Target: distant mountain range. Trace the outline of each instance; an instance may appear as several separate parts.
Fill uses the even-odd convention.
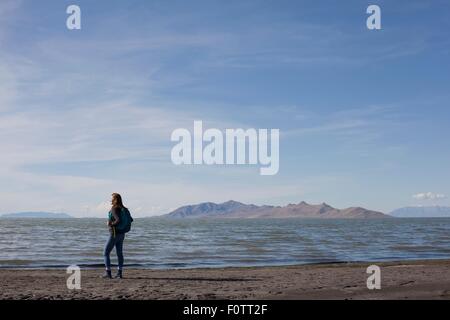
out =
[[[409,217],[450,217],[450,207],[432,206],[422,206],[420,207],[406,207],[394,210],[389,214],[395,217],[400,217],[404,218]]]
[[[4,214],[0,215],[0,218],[73,218],[73,217],[65,213],[60,213],[40,212],[20,212],[16,213],[12,213]]]
[[[196,205],[189,205],[181,207],[160,217],[175,218],[367,218],[388,218],[395,217],[399,218],[418,217],[450,217],[450,207],[436,206],[405,207],[394,210],[387,215],[380,212],[370,210],[359,207],[353,207],[345,209],[336,209],[325,203],[315,205],[307,203],[303,201],[297,204],[290,204],[286,206],[273,206],[267,205],[259,206],[230,200],[226,202],[218,204],[210,202],[201,203]],[[14,213],[0,214],[0,218],[50,218],[61,219],[74,217],[65,213],[39,212],[20,212]]]
[[[360,207],[353,207],[345,209],[337,209],[332,207],[325,203],[315,205],[309,204],[303,201],[297,204],[290,204],[286,206],[271,206],[267,205],[259,206],[251,204],[245,204],[231,200],[226,202],[218,204],[210,202],[202,203],[195,205],[190,205],[181,207],[163,216],[169,218],[363,218],[367,219],[378,218],[389,218],[391,217],[380,212],[368,210]]]

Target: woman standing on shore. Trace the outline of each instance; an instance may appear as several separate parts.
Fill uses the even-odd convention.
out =
[[[113,192],[111,201],[112,207],[108,214],[107,226],[109,227],[110,236],[104,247],[104,260],[106,271],[102,278],[112,278],[111,269],[110,253],[115,246],[118,259],[118,271],[114,278],[122,278],[122,273],[124,261],[123,252],[123,244],[125,237],[125,233],[129,231],[131,225],[132,219],[127,208],[123,204],[121,195]]]

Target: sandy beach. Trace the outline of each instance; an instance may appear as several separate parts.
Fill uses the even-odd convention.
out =
[[[132,269],[125,270],[125,279],[104,280],[99,277],[103,271],[99,269],[81,269],[81,290],[67,290],[66,280],[69,275],[63,269],[51,270],[25,270],[5,269],[0,271],[0,299],[177,299],[335,299],[450,299],[450,260],[419,261],[376,263],[381,269],[381,290],[368,290],[366,284],[367,277],[366,270],[370,263],[356,263],[238,268],[158,270]]]

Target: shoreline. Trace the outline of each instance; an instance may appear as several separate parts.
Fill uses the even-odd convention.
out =
[[[64,300],[81,299],[125,299],[150,300],[161,299],[167,300],[226,299],[295,299],[443,299],[450,300],[450,259],[432,259],[428,260],[411,260],[376,262],[346,262],[256,267],[194,268],[170,269],[150,269],[128,268],[124,269],[124,279],[100,279],[103,269],[99,268],[81,268],[81,290],[67,290],[66,282],[69,275],[64,268],[58,269],[31,269],[3,268],[0,273],[0,300],[11,299],[29,299],[33,300],[48,299]],[[366,268],[373,263],[381,268],[381,290],[369,290],[366,285],[367,278],[371,275],[366,273]]]
[[[124,269],[131,270],[167,271],[186,270],[203,270],[226,269],[237,269],[256,268],[299,267],[310,266],[333,265],[368,265],[375,264],[380,265],[397,264],[420,263],[446,261],[450,261],[450,257],[446,258],[433,258],[425,259],[415,258],[409,259],[387,260],[350,261],[335,261],[313,262],[285,264],[269,264],[232,266],[230,265],[192,266],[180,267],[170,267],[166,266],[158,267],[150,267],[145,265],[133,264],[125,264]],[[65,270],[70,265],[54,265],[32,266],[14,266],[0,266],[0,270],[46,270],[50,271],[55,270]],[[75,264],[84,270],[96,270],[101,269],[105,266],[101,263],[95,264]],[[117,264],[111,263],[112,269],[116,268]]]

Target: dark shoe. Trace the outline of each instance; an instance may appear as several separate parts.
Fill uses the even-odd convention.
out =
[[[110,270],[106,270],[102,277],[102,278],[107,279],[111,279],[112,277],[111,271]]]
[[[116,275],[113,277],[117,279],[118,278],[122,279],[122,270],[118,270]]]

